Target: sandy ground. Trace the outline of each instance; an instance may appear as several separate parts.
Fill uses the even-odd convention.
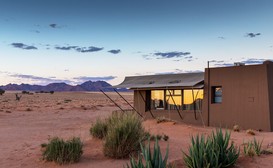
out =
[[[103,118],[111,114],[112,110],[118,110],[105,96],[100,93],[64,93],[44,94],[23,95],[20,101],[15,101],[15,92],[9,92],[0,97],[0,168],[7,168],[21,167],[25,168],[56,167],[62,167],[81,168],[90,167],[94,168],[107,167],[111,168],[122,167],[128,162],[128,159],[120,160],[111,159],[104,156],[102,152],[102,141],[92,138],[89,133],[90,126],[98,117]],[[191,136],[198,134],[208,134],[215,128],[206,127],[206,128],[182,124],[174,124],[170,122],[157,124],[155,120],[148,120],[144,122],[145,128],[153,134],[167,134],[170,138],[168,142],[160,141],[163,152],[169,143],[169,161],[174,163],[179,167],[185,167],[182,158],[183,157],[182,150],[187,153]],[[79,163],[68,165],[60,166],[54,163],[42,161],[40,144],[47,143],[49,138],[55,136],[61,137],[65,139],[75,136],[79,136],[82,140],[84,144],[84,153]],[[241,148],[241,155],[235,167],[265,168],[269,168],[273,167],[273,155],[263,155],[259,157],[250,158],[243,155],[243,143],[249,140],[253,140],[253,136],[246,134],[244,130],[240,132],[232,132],[231,139],[235,144]],[[256,132],[255,138],[258,140],[263,140],[263,149],[269,148],[272,149],[273,141],[273,133],[263,132]],[[118,102],[123,108],[127,109],[131,108],[114,93],[109,93],[112,98]],[[132,93],[122,93],[129,102],[133,102]]]

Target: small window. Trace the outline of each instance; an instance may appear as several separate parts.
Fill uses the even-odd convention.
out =
[[[216,87],[212,87],[212,103],[222,103],[222,86],[214,86]]]

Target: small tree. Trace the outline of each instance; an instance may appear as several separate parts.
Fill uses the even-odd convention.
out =
[[[3,95],[5,92],[5,90],[1,89],[0,90],[0,95]]]

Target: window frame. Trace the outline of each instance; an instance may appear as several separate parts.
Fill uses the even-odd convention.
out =
[[[211,89],[211,104],[222,104],[223,100],[223,87],[219,85],[215,86],[212,86]],[[220,88],[222,92],[221,96],[217,96],[216,93],[216,89],[219,88]],[[216,99],[217,97],[221,97],[221,101],[217,102],[219,101],[216,101]]]

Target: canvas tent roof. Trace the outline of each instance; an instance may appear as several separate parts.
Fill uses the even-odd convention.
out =
[[[134,76],[126,77],[124,81],[120,84],[112,87],[119,88],[142,89],[147,88],[164,88],[185,87],[203,88],[204,76],[204,72],[199,72],[201,73],[191,73],[171,74],[158,75],[138,76]]]

